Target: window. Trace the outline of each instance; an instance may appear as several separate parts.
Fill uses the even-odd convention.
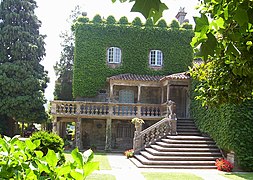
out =
[[[151,50],[149,56],[149,62],[151,66],[162,66],[163,56],[162,51],[158,50]]]
[[[110,47],[109,49],[108,47],[107,54],[107,59],[108,63],[121,63],[121,49],[117,47]]]

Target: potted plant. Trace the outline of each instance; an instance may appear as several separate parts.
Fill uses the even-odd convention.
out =
[[[142,124],[146,123],[143,121],[145,120],[135,117],[137,118],[133,118],[131,121],[131,124],[132,122],[135,126],[137,132],[140,132],[142,127]]]
[[[124,153],[124,155],[128,158],[126,159],[133,157],[134,155],[134,150],[132,149],[128,150],[127,149]]]

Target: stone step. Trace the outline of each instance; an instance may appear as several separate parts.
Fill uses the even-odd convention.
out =
[[[189,139],[183,140],[185,139],[180,140],[176,139],[161,139],[162,142],[173,144],[215,144],[215,142],[211,140],[204,140],[206,139],[200,140],[202,139],[198,140],[193,140]]]
[[[146,151],[142,151],[139,153],[149,160],[160,161],[214,161],[218,158],[217,157],[209,156],[162,156],[150,154],[150,153]]]
[[[190,128],[195,129],[196,129],[198,128],[194,125],[177,125],[177,129],[185,128],[188,129],[192,129]]]
[[[199,132],[180,132],[181,131],[177,132],[178,135],[182,135],[195,136],[193,135],[197,136],[201,136],[201,133]]]
[[[151,145],[151,149],[152,148],[158,151],[167,152],[219,152],[221,151],[217,148],[210,147],[209,149],[208,147],[202,148],[195,147],[179,148],[180,147],[174,148],[164,147],[157,145]]]
[[[212,165],[211,166],[207,166],[199,165],[201,166],[193,165],[146,165],[141,163],[138,159],[134,158],[130,158],[131,161],[139,168],[156,168],[177,169],[216,169],[216,166]]]
[[[213,139],[207,136],[186,136],[180,135],[174,136],[168,135],[170,136],[165,136],[169,139],[180,140],[211,140]]]
[[[212,151],[206,152],[166,152],[158,151],[152,148],[145,148],[145,152],[146,151],[153,155],[158,156],[184,156],[182,157],[187,156],[192,156],[190,157],[194,156],[198,157],[199,156],[206,156],[204,157],[212,156],[216,158],[218,158],[222,157],[221,153],[217,151],[215,152],[210,152]]]
[[[147,165],[174,165],[178,166],[182,165],[187,166],[185,165],[190,166],[213,166],[215,165],[215,161],[214,160],[212,161],[187,161],[183,160],[177,161],[162,161],[150,160],[145,157],[141,155],[135,155],[135,158],[139,160],[142,164]]]
[[[216,148],[218,147],[214,144],[172,144],[164,142],[156,142],[156,144],[162,146],[162,147],[171,148]]]
[[[184,128],[180,128],[182,129],[177,129],[178,134],[180,132],[201,132],[197,129],[193,129],[189,128],[190,129]]]
[[[190,121],[180,121],[182,122],[178,121],[177,120],[177,125],[195,125],[195,123]]]

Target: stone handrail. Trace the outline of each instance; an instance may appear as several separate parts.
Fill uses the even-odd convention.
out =
[[[142,131],[136,128],[135,135],[134,133],[133,148],[134,152],[137,153],[144,148],[149,146],[153,143],[160,139],[169,134],[172,135],[176,135],[177,133],[176,125],[177,121],[176,115],[175,112],[176,106],[174,102],[170,101],[167,104],[167,105],[169,112],[166,117],[146,129]],[[136,127],[138,126],[137,124]]]
[[[128,103],[124,103],[102,102],[97,102],[77,101],[52,101],[51,112],[54,115],[61,115],[76,116],[80,115],[89,116],[107,116],[136,117],[136,116],[144,118],[147,117],[157,117],[157,118],[161,117],[161,105],[159,104],[152,104],[132,103],[134,104]]]

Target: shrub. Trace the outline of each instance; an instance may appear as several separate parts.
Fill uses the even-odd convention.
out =
[[[40,146],[40,140],[34,140],[33,142],[29,139],[25,141],[20,141],[17,137],[11,138],[5,137],[0,139],[0,179],[24,179],[28,180],[33,179],[53,179],[57,180],[64,179],[71,179],[75,180],[84,179],[95,170],[99,168],[99,162],[91,162],[93,157],[93,153],[91,150],[85,151],[82,155],[76,147],[71,153],[74,162],[67,162],[62,165],[59,165],[60,157],[59,159],[58,153],[56,153],[52,150],[48,150],[46,155],[44,157],[42,151],[35,150]]]
[[[94,16],[92,22],[95,24],[99,24],[103,22],[103,21],[100,15],[98,15],[98,14]]]
[[[142,22],[140,18],[138,17],[137,17],[132,21],[132,25],[137,26],[142,26]]]
[[[158,22],[157,26],[159,27],[166,28],[167,26],[167,24],[165,20],[163,19],[162,19]]]
[[[115,24],[116,20],[115,20],[114,16],[110,15],[111,16],[108,16],[106,20],[107,24]]]
[[[171,25],[170,23],[170,28],[175,29],[179,29],[180,26],[177,20],[172,20]]]
[[[123,25],[127,25],[128,24],[128,20],[127,17],[124,16],[119,19],[119,24]]]
[[[40,140],[40,145],[35,149],[41,151],[42,151],[44,156],[48,153],[48,149],[50,149],[54,151],[55,153],[59,153],[61,159],[60,163],[63,163],[65,160],[64,153],[63,155],[64,148],[63,150],[64,143],[63,139],[56,134],[52,133],[49,133],[45,131],[38,131],[31,136],[30,140],[33,142],[37,140]]]
[[[153,27],[154,25],[153,20],[150,18],[146,20],[145,26],[148,27]]]

